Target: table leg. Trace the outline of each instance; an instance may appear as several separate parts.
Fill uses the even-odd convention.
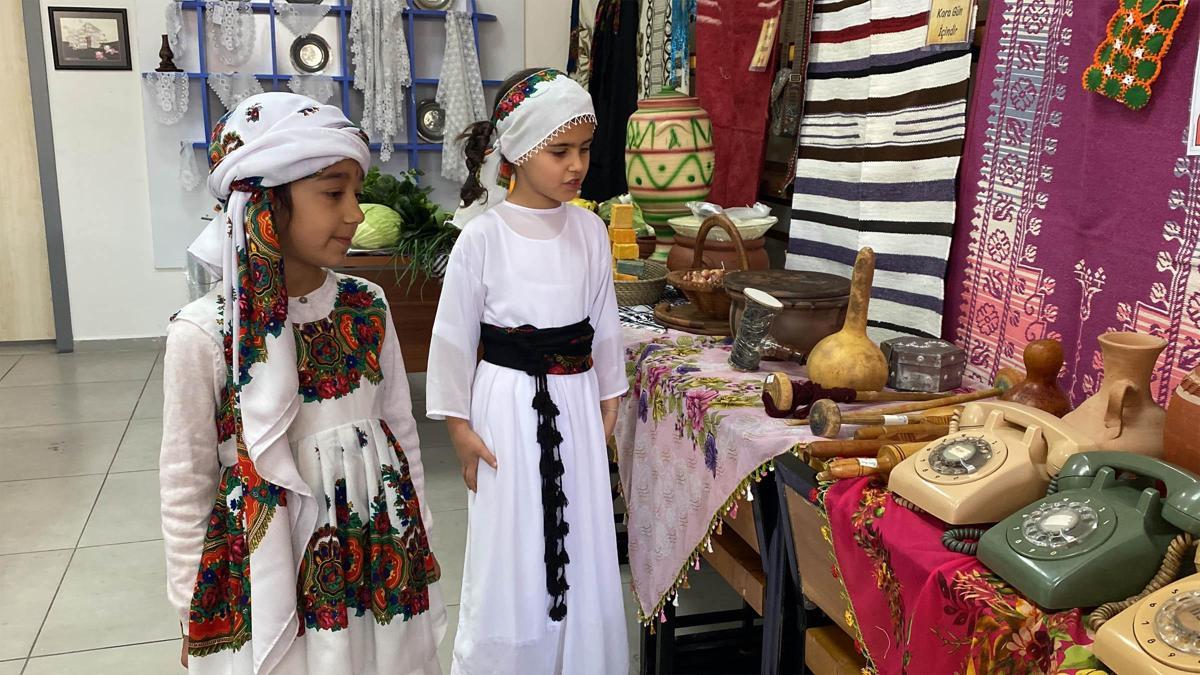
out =
[[[657,657],[657,635],[651,631],[650,626],[641,626],[641,642],[640,675],[656,675]]]
[[[664,611],[667,619],[665,623],[660,622],[657,627],[657,644],[656,674],[661,675],[673,675],[675,671],[676,641],[675,630],[675,608],[669,601],[665,606]]]

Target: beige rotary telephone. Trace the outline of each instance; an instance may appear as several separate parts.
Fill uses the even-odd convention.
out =
[[[894,468],[890,474],[888,486],[893,493],[951,525],[959,525],[996,522],[1045,495],[1049,483],[1070,455],[1092,449],[1094,442],[1087,436],[1049,413],[1016,403],[988,401],[967,404],[961,413],[958,431],[930,444]]]

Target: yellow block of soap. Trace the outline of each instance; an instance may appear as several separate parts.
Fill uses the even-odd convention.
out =
[[[633,224],[633,204],[613,204],[611,211],[610,221],[613,229],[623,229],[632,228]]]
[[[619,281],[637,281],[639,277],[632,275],[618,273],[614,273],[614,280]]]
[[[615,243],[612,245],[613,257],[619,260],[636,259],[639,257],[639,248],[637,244]]]
[[[625,244],[637,244],[637,234],[635,230],[631,229],[613,229],[609,231],[612,243]]]

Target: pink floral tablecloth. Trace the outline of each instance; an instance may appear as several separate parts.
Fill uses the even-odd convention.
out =
[[[621,484],[628,510],[629,554],[634,590],[642,622],[653,621],[696,563],[721,517],[745,496],[750,484],[773,468],[773,458],[813,439],[806,427],[791,427],[766,415],[761,404],[761,385],[767,371],[783,371],[800,378],[805,370],[793,364],[764,362],[760,372],[738,373],[727,364],[731,343],[722,338],[701,337],[670,331],[660,335],[630,328],[626,330],[626,355],[631,394],[625,398],[615,433]]]

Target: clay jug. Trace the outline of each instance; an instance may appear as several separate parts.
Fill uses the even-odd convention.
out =
[[[1155,457],[1163,456],[1163,434],[1166,411],[1153,400],[1150,391],[1151,376],[1158,357],[1167,344],[1160,337],[1128,332],[1111,332],[1098,337],[1104,361],[1104,379],[1099,391],[1062,419],[1066,422],[1092,436],[1099,450],[1130,452]]]
[[[1064,391],[1059,387],[1057,379],[1064,362],[1062,346],[1058,340],[1047,339],[1030,342],[1024,351],[1023,357],[1027,375],[1023,381],[1004,392],[999,399],[1022,404],[1042,410],[1061,418],[1072,410],[1070,402]]]
[[[703,201],[709,194],[714,173],[715,159],[711,121],[707,113],[700,107],[698,98],[686,96],[672,89],[664,88],[661,92],[640,101],[637,111],[631,115],[627,123],[626,150],[626,176],[630,194],[642,210],[646,222],[654,228],[659,240],[653,259],[665,261],[672,244],[674,232],[667,220],[691,213],[685,204],[690,201]]]
[[[1195,473],[1200,473],[1200,368],[1197,368],[1180,382],[1172,396],[1168,406],[1164,436],[1164,459],[1170,462]]]
[[[859,250],[855,263],[845,323],[840,331],[823,339],[813,347],[807,362],[809,378],[825,388],[842,387],[865,391],[878,391],[885,387],[888,377],[888,363],[879,346],[869,339],[866,333],[867,318],[876,256],[870,247]]]

